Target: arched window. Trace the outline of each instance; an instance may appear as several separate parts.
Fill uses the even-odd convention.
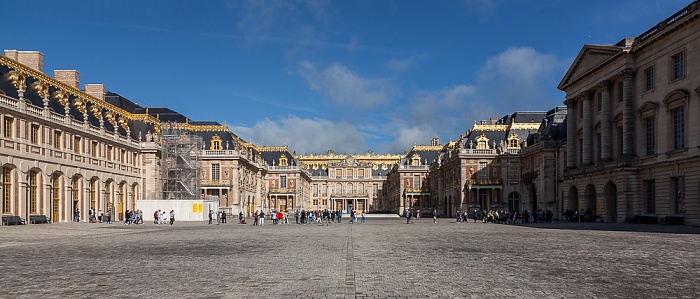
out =
[[[420,165],[420,158],[421,158],[419,154],[417,153],[416,153],[412,156],[411,161],[411,165]]]
[[[489,149],[488,143],[489,139],[484,135],[486,134],[482,134],[476,139],[477,141],[477,149]]]
[[[2,183],[3,181],[2,197],[3,204],[2,205],[2,214],[12,214],[11,206],[12,208],[12,195],[13,185],[12,169],[8,167],[2,167]]]
[[[520,139],[516,133],[511,133],[511,134],[508,139],[508,148],[520,148]]]
[[[221,150],[223,149],[222,145],[222,141],[220,137],[218,135],[214,135],[211,139],[210,144],[210,150]]]
[[[38,187],[37,176],[37,172],[33,170],[29,172],[29,199],[30,213],[35,214],[37,213],[37,191]]]
[[[285,155],[281,155],[279,159],[279,166],[288,166],[288,160],[286,156]]]

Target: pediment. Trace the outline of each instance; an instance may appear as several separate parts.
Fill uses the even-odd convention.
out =
[[[568,70],[566,74],[560,83],[558,88],[562,90],[576,79],[595,69],[611,59],[623,51],[623,48],[611,45],[585,45],[576,58]]]

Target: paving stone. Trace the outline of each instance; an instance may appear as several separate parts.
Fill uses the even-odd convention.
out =
[[[428,222],[406,225],[401,219],[372,219],[365,224],[299,225],[268,225],[261,227],[233,224],[209,225],[205,222],[178,222],[174,226],[147,224],[141,225],[69,223],[0,227],[0,298],[125,296],[136,293],[138,297],[246,298],[255,296],[262,298],[588,298],[670,297],[693,298],[700,294],[700,285],[697,274],[700,270],[700,227],[620,224],[576,223],[509,225],[474,223],[455,223],[443,218],[437,225]]]

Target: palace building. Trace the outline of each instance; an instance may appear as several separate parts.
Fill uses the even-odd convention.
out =
[[[567,210],[585,211],[590,221],[618,222],[631,221],[700,224],[700,64],[694,61],[700,51],[700,4],[696,0],[687,7],[638,36],[607,45],[584,45],[557,88],[565,92],[565,105],[545,111],[515,111],[502,117],[475,122],[464,134],[443,144],[436,138],[427,145],[416,144],[403,154],[383,153],[341,154],[330,151],[322,154],[298,155],[285,145],[260,145],[240,139],[224,122],[193,120],[166,107],[144,107],[98,84],[81,84],[77,70],[55,70],[53,77],[44,73],[42,52],[7,50],[0,57],[0,151],[2,215],[25,218],[43,215],[56,222],[88,219],[88,210],[110,212],[120,221],[127,210],[139,209],[140,200],[208,199],[217,202],[219,209],[231,214],[252,215],[255,211],[338,210],[404,214],[408,210],[430,215],[451,216],[458,210],[552,211],[557,219]]]
[[[566,93],[567,117],[567,141],[565,147],[565,167],[562,177],[562,188],[565,208],[592,211],[604,221],[619,222],[630,220],[656,222],[663,220],[684,219],[687,223],[700,224],[700,64],[696,60],[700,51],[700,2],[695,2],[635,38],[625,38],[616,44],[606,45],[585,45],[557,87]]]

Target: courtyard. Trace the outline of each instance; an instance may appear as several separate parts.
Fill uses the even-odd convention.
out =
[[[436,225],[429,219],[409,225],[401,218],[368,218],[365,224],[298,225],[294,224],[256,226],[231,223],[210,226],[205,222],[176,222],[174,226],[153,224],[148,221],[143,225],[68,223],[0,227],[0,298],[56,297],[93,298],[135,297],[140,298],[498,298],[693,298],[700,294],[700,227],[621,224],[571,223],[509,225],[474,223],[456,223],[451,219],[439,219]]]

